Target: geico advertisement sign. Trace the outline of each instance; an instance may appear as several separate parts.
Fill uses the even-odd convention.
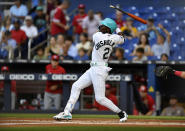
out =
[[[10,74],[9,77],[10,80],[34,80],[35,78],[34,74]]]
[[[107,78],[108,81],[121,81],[121,75],[109,75]]]
[[[77,80],[78,78],[78,76],[76,75],[52,75],[52,80]]]

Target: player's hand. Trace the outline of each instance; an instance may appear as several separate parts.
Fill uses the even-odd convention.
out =
[[[124,37],[125,36],[123,32],[119,32],[118,35],[120,35]]]
[[[58,86],[59,85],[52,85],[51,87],[50,85],[50,90],[53,91],[57,90]]]
[[[155,72],[156,76],[161,77],[167,79],[168,76],[172,74],[174,74],[174,71],[171,67],[167,66],[158,66],[155,70]]]

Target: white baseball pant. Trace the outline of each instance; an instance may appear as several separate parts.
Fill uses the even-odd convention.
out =
[[[108,75],[108,73],[111,69],[111,68],[104,66],[93,66],[85,72],[72,86],[71,93],[70,97],[66,106],[64,110],[64,112],[69,113],[67,112],[72,112],[73,109],[75,104],[79,97],[81,90],[93,84],[93,86],[95,94],[95,98],[98,103],[108,108],[113,111],[113,112],[118,113],[121,111],[114,103],[107,98],[105,96],[105,81]]]

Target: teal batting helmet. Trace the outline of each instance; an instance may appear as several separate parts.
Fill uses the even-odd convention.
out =
[[[116,30],[117,26],[116,22],[113,20],[109,18],[105,18],[104,20],[100,22],[101,25],[105,25],[106,27],[110,28],[112,34],[115,30]]]

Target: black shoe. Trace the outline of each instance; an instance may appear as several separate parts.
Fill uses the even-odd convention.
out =
[[[127,113],[124,111],[122,111],[118,113],[119,119],[120,117],[120,122],[126,122],[128,117]]]

